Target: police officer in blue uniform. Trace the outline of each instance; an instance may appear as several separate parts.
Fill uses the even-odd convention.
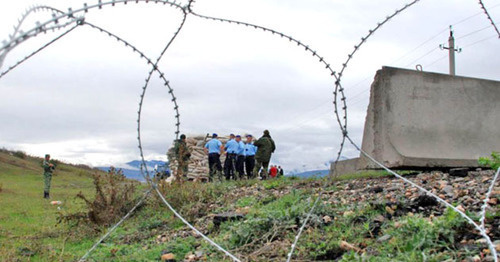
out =
[[[249,134],[246,137],[246,142],[244,146],[245,154],[245,164],[246,174],[248,178],[249,179],[250,179],[254,178],[253,171],[253,170],[255,166],[255,155],[257,151],[257,147],[253,144],[253,136]]]
[[[245,156],[245,145],[240,135],[237,135],[235,139],[239,146],[238,147],[236,154],[237,154],[236,161],[236,171],[239,179],[243,179],[245,174],[244,170]]]
[[[232,134],[230,136],[230,140],[226,143],[225,148],[224,148],[226,152],[226,159],[224,165],[224,171],[226,179],[226,180],[230,180],[231,178],[236,179],[235,175],[236,159],[239,146],[239,143],[235,141],[235,136],[236,135]]]
[[[205,144],[205,147],[204,151],[208,154],[209,168],[210,168],[209,179],[211,181],[213,181],[213,177],[217,172],[217,177],[221,178],[222,171],[222,167],[220,159],[220,154],[221,154],[223,150],[223,146],[221,142],[217,139],[218,135],[214,133],[211,140]]]

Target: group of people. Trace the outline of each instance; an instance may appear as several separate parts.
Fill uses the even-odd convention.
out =
[[[281,166],[272,165],[269,170],[269,176],[272,178],[284,176],[284,171],[281,167]]]
[[[276,148],[274,141],[271,137],[269,131],[265,130],[260,138],[255,141],[253,136],[249,134],[245,136],[245,142],[242,141],[242,136],[231,134],[229,140],[224,144],[218,139],[218,135],[214,133],[211,140],[206,143],[204,149],[205,153],[208,154],[209,171],[209,180],[213,182],[214,176],[222,177],[222,171],[226,180],[234,179],[234,180],[246,178],[251,179],[259,175],[263,179],[268,178],[268,171],[271,155],[275,152]],[[179,165],[178,169],[179,177],[187,175],[188,169],[188,162],[191,155],[186,143],[186,135],[181,135],[179,140],[175,143],[174,151]],[[219,157],[224,154],[226,157],[223,167]]]

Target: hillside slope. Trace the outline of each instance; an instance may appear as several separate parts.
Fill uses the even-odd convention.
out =
[[[57,225],[58,211],[74,211],[83,209],[83,202],[75,199],[76,194],[81,191],[90,195],[93,194],[93,181],[90,174],[95,171],[64,164],[59,164],[54,174],[52,181],[51,197],[50,201],[43,199],[43,171],[41,167],[42,158],[35,158],[27,156],[23,159],[21,154],[14,154],[4,151],[0,151],[0,244],[0,260],[5,261],[31,260],[52,261],[66,258],[60,255],[66,235],[65,228]],[[53,200],[62,201],[61,209],[49,203]]]

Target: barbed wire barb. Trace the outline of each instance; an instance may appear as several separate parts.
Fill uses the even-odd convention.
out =
[[[500,32],[497,26],[492,18],[489,13],[482,0],[480,0],[478,1],[481,7],[481,8],[487,17],[487,18],[490,22],[492,26],[496,32],[498,36],[499,39],[500,37]]]
[[[81,25],[77,24],[62,34],[48,42],[41,47],[22,59],[22,60],[17,61],[14,65],[10,66],[6,71],[0,73],[0,79],[4,76],[29,59],[43,50],[48,47],[55,42],[59,40],[71,32],[79,26]]]

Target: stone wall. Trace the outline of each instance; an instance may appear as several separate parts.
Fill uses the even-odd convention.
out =
[[[188,164],[188,173],[187,177],[191,180],[204,180],[208,179],[209,174],[208,155],[204,151],[204,147],[207,142],[211,140],[211,135],[187,135],[186,143],[191,153],[191,157]],[[176,174],[177,172],[178,163],[175,157],[172,146],[168,151],[167,155],[169,160],[171,172],[172,174]],[[217,137],[224,145],[229,139],[229,137]],[[225,156],[221,154],[221,162],[223,166],[225,160]]]

